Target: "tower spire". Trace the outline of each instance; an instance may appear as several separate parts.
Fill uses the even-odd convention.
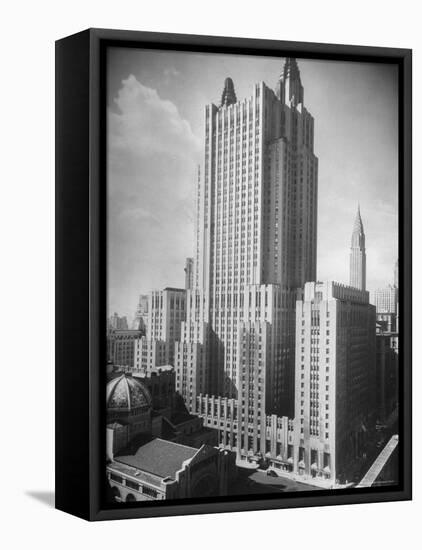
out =
[[[358,202],[358,207],[353,227],[351,242],[350,259],[350,286],[357,288],[361,290],[366,290],[366,259],[365,236],[360,209],[360,205]]]
[[[237,102],[237,100],[232,79],[228,76],[225,80],[224,87],[221,100],[221,107],[224,106],[228,106]]]
[[[278,98],[287,105],[291,105],[295,107],[299,104],[302,104],[304,99],[304,90],[301,82],[300,73],[297,62],[295,58],[286,58],[282,73],[277,84],[275,92]]]

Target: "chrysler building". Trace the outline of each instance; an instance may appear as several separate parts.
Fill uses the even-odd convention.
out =
[[[360,206],[358,206],[358,210],[356,216],[353,229],[351,242],[350,261],[350,286],[351,286],[360,290],[366,290],[366,260],[365,239],[365,235],[360,212]]]

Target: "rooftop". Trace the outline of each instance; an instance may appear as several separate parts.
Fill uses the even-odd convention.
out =
[[[198,451],[198,449],[167,441],[158,438],[140,447],[134,455],[122,456],[115,458],[115,461],[145,471],[163,478],[170,477],[174,479],[176,472],[182,468],[182,463],[187,460],[192,458]]]

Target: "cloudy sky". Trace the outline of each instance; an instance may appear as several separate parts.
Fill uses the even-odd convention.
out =
[[[202,160],[204,106],[208,103],[219,103],[225,77],[232,77],[238,99],[251,96],[254,83],[262,80],[269,86],[274,86],[282,69],[284,60],[280,58],[181,53],[124,48],[111,48],[108,59],[108,182],[108,310],[132,318],[139,294],[169,286],[184,286],[184,258],[193,255],[193,203],[197,166]],[[367,257],[367,286],[370,291],[391,282],[398,248],[397,72],[395,66],[297,59],[305,91],[304,103],[315,119],[315,152],[319,159],[318,280],[333,279],[347,284],[350,239],[358,201],[366,233]]]

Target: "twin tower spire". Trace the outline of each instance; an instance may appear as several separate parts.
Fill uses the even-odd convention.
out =
[[[286,58],[283,70],[276,85],[275,90],[276,95],[281,101],[296,107],[299,104],[303,103],[304,93],[303,87],[301,82],[300,73],[297,62],[295,58]],[[233,80],[229,77],[225,79],[220,107],[228,106],[237,102]]]
[[[349,284],[353,287],[362,290],[366,290],[366,260],[365,235],[360,210],[359,204],[353,228],[351,243],[350,260],[350,275]],[[299,68],[295,58],[286,58],[283,69],[275,88],[275,94],[282,102],[295,107],[304,102],[304,90],[301,81]],[[220,107],[236,104],[237,100],[233,80],[229,77],[225,79]]]

